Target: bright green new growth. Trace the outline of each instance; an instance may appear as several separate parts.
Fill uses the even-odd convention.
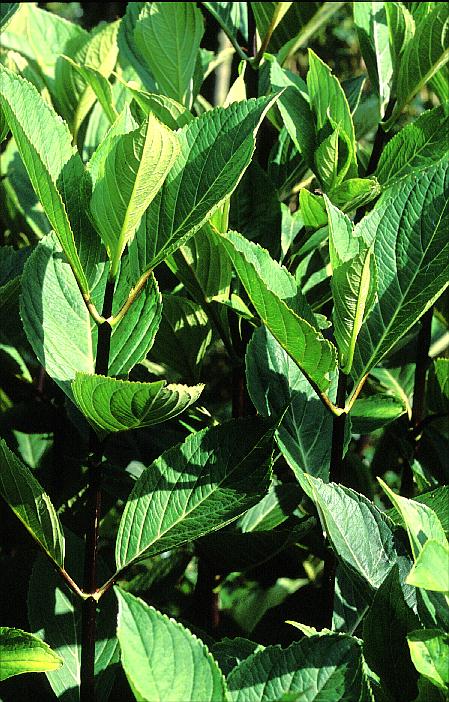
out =
[[[96,177],[90,203],[90,209],[93,219],[105,245],[111,262],[110,278],[116,278],[120,260],[126,246],[133,237],[143,215],[161,187],[179,152],[179,147],[176,135],[158,121],[154,116],[150,115],[141,127],[116,139],[104,156],[98,154],[100,165],[96,173]]]

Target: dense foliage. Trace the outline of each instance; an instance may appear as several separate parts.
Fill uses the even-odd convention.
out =
[[[0,98],[2,235],[0,261],[0,484],[2,502],[0,673],[2,700],[141,700],[168,702],[443,702],[449,693],[449,19],[447,3],[358,2],[354,3],[130,2],[119,19],[90,26],[79,3],[1,3]]]

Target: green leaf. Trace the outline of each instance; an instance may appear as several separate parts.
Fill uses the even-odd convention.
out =
[[[449,153],[449,116],[446,116],[443,107],[439,106],[420,115],[416,121],[407,125],[387,143],[381,154],[375,175],[383,187],[389,187],[411,174],[415,174],[419,171],[429,167]]]
[[[237,420],[202,431],[188,437],[183,443],[168,450],[142,473],[129,497],[121,520],[116,543],[116,563],[119,570],[146,556],[155,555],[216,530],[233,521],[259,500],[268,487],[271,462],[271,449],[273,430],[267,423],[255,418],[244,420]],[[243,434],[246,441],[240,441]]]
[[[243,533],[266,532],[273,530],[288,519],[301,501],[302,495],[301,488],[295,483],[281,483],[271,487],[268,493],[253,507],[248,510],[238,521],[238,525]]]
[[[6,627],[0,627],[0,682],[12,676],[24,673],[37,672],[43,672],[60,668],[63,663],[62,659],[51,650],[49,646],[40,639],[32,634],[17,629]]]
[[[247,349],[246,358],[246,370],[248,391],[255,407],[262,416],[281,419],[276,431],[277,442],[288,463],[295,473],[299,470],[308,472],[328,480],[332,429],[332,416],[319,399],[308,381],[299,368],[264,326],[254,332]],[[336,391],[336,373],[332,376],[331,394]]]
[[[169,699],[183,699],[188,691],[188,699],[192,702],[222,702],[226,695],[226,682],[223,674],[204,643],[182,625],[151,607],[140,599],[115,587],[119,608],[117,635],[120,643],[122,664],[136,699],[143,702],[150,699],[154,702],[165,702]]]
[[[232,271],[232,266],[228,256],[223,255],[220,237],[209,225],[205,225],[167,260],[167,264],[199,304],[210,303],[213,299],[222,300],[228,300]]]
[[[448,506],[449,502],[449,486],[444,485],[414,497],[415,501],[425,504],[434,511],[441,523],[447,535],[449,532],[449,510]],[[402,516],[394,507],[388,511],[389,517],[396,523],[405,526]]]
[[[327,699],[337,702],[355,702],[361,699],[363,681],[361,652],[359,640],[343,634],[322,634],[303,638],[303,641],[293,643],[286,649],[276,646],[270,646],[259,652],[253,654],[232,670],[228,677],[228,688],[232,702],[278,702],[288,693],[292,694],[292,699],[304,702],[312,702]]]
[[[375,301],[377,286],[377,273],[375,261],[370,248],[336,268],[333,273],[331,284],[334,303],[333,318],[335,339],[337,344],[341,369],[348,374],[351,370],[357,338],[361,328],[371,311]]]
[[[352,490],[333,483],[326,484],[318,478],[307,475],[306,479],[310,486],[310,495],[317,505],[322,525],[335,551],[352,572],[357,572],[372,589],[378,589],[391,569],[398,559],[394,546],[393,533],[387,519],[368,499]]]
[[[4,141],[9,133],[9,127],[7,122],[2,108],[0,104],[0,144]]]
[[[350,110],[345,94],[338,79],[332,75],[331,69],[309,48],[309,70],[307,76],[307,84],[311,105],[316,117],[316,125],[318,133],[331,122],[339,126],[346,137],[349,151],[350,172],[349,177],[357,176],[354,126]]]
[[[385,193],[374,208],[355,229],[355,235],[361,236],[367,244],[374,239],[374,257],[376,261],[378,278],[378,300],[360,331],[354,355],[353,377],[356,383],[378,363],[389,352],[447,287],[449,279],[449,245],[446,234],[449,224],[449,190],[448,185],[449,165],[441,163],[417,175],[409,177]]]
[[[237,43],[238,31],[247,42],[248,36],[247,2],[201,2],[215,18],[231,40],[235,47]]]
[[[96,97],[82,72],[76,70],[75,66],[79,64],[84,65],[95,71],[106,80],[111,73],[115,65],[118,53],[117,41],[118,22],[103,24],[90,35],[87,40],[78,41],[75,46],[69,46],[72,50],[67,52],[69,61],[66,56],[62,56],[56,61],[55,80],[55,89],[61,114],[69,125],[76,139],[80,127],[95,102]]]
[[[300,77],[285,69],[282,69],[275,59],[270,57],[270,83],[273,91],[283,90],[278,100],[277,105],[286,128],[294,144],[309,165],[313,163],[313,155],[315,147],[315,127],[306,84]]]
[[[72,384],[72,390],[75,402],[93,427],[101,433],[124,431],[153,425],[178,415],[197,400],[204,386],[166,385],[164,381],[145,383],[125,381],[99,375],[90,375],[77,372]]]
[[[442,543],[433,539],[429,539],[425,543],[417,558],[413,567],[407,578],[407,583],[428,590],[449,594],[449,547],[447,543]]]
[[[380,388],[385,390],[387,394],[396,398],[406,409],[407,413],[410,419],[412,410],[411,404],[412,398],[414,381],[415,365],[411,363],[398,368],[383,368],[379,367],[375,368],[370,372],[370,376],[374,378],[380,385]]]
[[[418,24],[415,34],[406,46],[401,58],[397,86],[397,101],[392,115],[385,124],[385,128],[389,129],[395,122],[404,108],[412,99],[449,59],[449,21],[447,9],[444,5],[437,3],[434,9]]]
[[[439,688],[447,691],[449,688],[449,636],[444,632],[437,629],[421,629],[412,632],[407,636],[411,658],[418,672],[428,679]]]
[[[438,518],[431,508],[424,504],[411,499],[406,498],[396,494],[378,477],[379,482],[393,504],[400,513],[405,524],[408,534],[414,559],[416,560],[427,540],[431,539],[446,547],[447,541],[444,530]]]
[[[64,662],[62,668],[46,673],[50,685],[56,697],[67,702],[79,702],[80,696],[82,600],[69,589],[59,575],[43,556],[38,556],[33,566],[28,591],[28,618],[33,631],[47,642]],[[95,699],[99,702],[107,702],[119,663],[119,647],[116,635],[117,605],[112,592],[107,592],[99,601],[96,614],[96,633],[94,667],[95,671]],[[79,584],[83,581],[84,541],[69,532],[67,536],[67,565],[70,573]],[[106,580],[109,574],[100,558],[98,562],[98,577],[100,581]]]
[[[217,661],[224,674],[227,675],[241,662],[252,654],[264,648],[263,646],[242,637],[229,638],[227,637],[215,643],[211,648],[211,653]]]
[[[312,193],[303,187],[300,191],[300,199],[299,197],[301,215],[305,226],[309,226],[317,229],[327,225],[328,221],[324,200],[319,196]]]
[[[92,107],[97,98],[111,124],[115,121],[118,115],[114,105],[111,85],[108,79],[97,69],[89,65],[80,65],[68,57],[63,57],[70,65],[82,78],[86,85],[85,95],[86,95],[85,103],[83,111],[79,108],[75,117],[76,121],[81,123],[86,115],[83,114],[87,106]]]
[[[412,15],[402,2],[389,2],[385,4],[386,16],[390,38],[390,51],[393,70],[392,93],[396,95],[396,85],[403,53],[407,45],[412,38],[415,32],[415,23]]]
[[[39,361],[49,374],[72,400],[71,382],[77,371],[94,374],[97,334],[97,327],[92,320],[82,298],[70,267],[64,260],[55,239],[50,236],[40,242],[28,261],[22,281],[21,316],[27,337]],[[161,314],[160,296],[155,279],[151,277],[124,317],[114,326],[112,333],[109,366],[109,373],[116,375],[127,374],[133,366],[145,358],[156,333]],[[115,314],[127,298],[131,284],[128,264],[126,258],[122,265],[114,299],[113,313]],[[101,302],[105,281],[103,276],[93,293],[95,298]]]
[[[324,200],[327,212],[329,224],[329,250],[331,267],[334,272],[337,269],[344,263],[350,262],[359,254],[364,247],[363,240],[355,236],[353,226],[349,217],[345,215],[337,208],[333,206],[329,199],[326,196]]]
[[[405,404],[396,398],[382,393],[381,393],[357,399],[352,408],[350,413],[353,433],[360,434],[369,434],[397,419],[407,411]]]
[[[354,18],[357,29],[361,51],[371,81],[374,89],[379,96],[381,117],[383,116],[390,97],[390,92],[393,73],[393,66],[390,43],[390,33],[387,18],[386,4],[382,2],[357,2],[353,4]]]
[[[97,158],[100,162],[90,204],[91,213],[112,261],[111,275],[115,277],[121,256],[126,245],[133,236],[145,211],[161,187],[178,154],[179,149],[176,136],[151,114],[141,127],[116,139],[110,151],[103,156],[100,145]],[[105,142],[104,148],[109,149],[109,144]]]
[[[51,230],[51,226],[36,195],[23,162],[21,158],[16,145],[14,139],[10,139],[5,148],[1,156],[2,164],[2,172],[4,176],[3,184],[6,196],[11,199],[15,212],[21,215],[32,232],[40,239]],[[18,223],[11,225],[22,229],[23,225]]]
[[[53,440],[50,434],[27,433],[15,430],[14,431],[14,436],[17,442],[17,449],[22,459],[33,471],[39,467],[42,459],[53,443]]]
[[[182,245],[192,236],[231,195],[249,164],[255,147],[255,135],[264,115],[276,98],[272,96],[233,104],[226,108],[217,108],[205,113],[177,132],[181,150],[160,192],[147,210],[144,220],[129,248],[136,270],[139,275],[147,268],[153,268]]]
[[[351,178],[345,180],[333,189],[329,194],[329,196],[333,204],[344,212],[349,212],[362,206],[368,203],[380,194],[381,190],[380,186],[376,178]]]
[[[89,33],[76,23],[68,21],[57,15],[40,8],[34,3],[20,3],[20,11],[14,15],[6,30],[2,28],[2,50],[11,49],[18,52],[33,64],[43,79],[52,96],[57,99],[55,87],[55,67],[60,55],[68,52],[70,48],[88,40]]]
[[[15,514],[32,536],[41,546],[48,555],[61,569],[64,564],[65,541],[62,527],[53,505],[50,499],[32,473],[8,448],[4,441],[0,439],[0,460],[1,464],[0,479],[0,493]]]
[[[190,108],[192,103],[192,81],[200,44],[204,31],[204,25],[201,12],[194,3],[176,3],[154,2],[149,5],[145,4],[139,15],[134,32],[134,36],[137,47],[157,82],[161,92]]]
[[[75,377],[75,371],[81,371],[93,373],[95,364],[90,315],[79,292],[78,287],[69,264],[64,259],[53,237],[49,235],[40,242],[27,262],[22,280],[21,315],[27,337],[39,361],[54,380],[71,397],[69,381]]]
[[[406,603],[399,579],[399,570],[395,564],[376,593],[370,608],[363,621],[363,643],[364,657],[371,670],[379,676],[382,688],[390,694],[393,700],[407,699],[414,700],[417,693],[417,676],[410,659],[406,638],[407,634],[418,627],[420,623],[418,617]]]
[[[16,12],[20,7],[20,3],[1,3],[0,10],[0,30],[4,31]]]
[[[178,372],[181,377],[189,382],[198,382],[203,358],[212,337],[212,332],[206,313],[195,303],[190,300],[179,295],[167,295],[163,295],[163,312],[161,322],[152,347],[150,358],[156,362],[164,364]]]
[[[323,392],[330,386],[332,371],[336,368],[335,349],[310,322],[298,315],[287,303],[291,305],[301,314],[310,319],[310,309],[304,299],[299,294],[292,278],[288,272],[273,260],[264,249],[246,240],[236,232],[230,232],[222,235],[222,241],[245,288],[250,299],[261,319],[279,343],[306,375]]]
[[[194,119],[193,115],[184,106],[172,99],[166,96],[142,91],[128,84],[125,84],[127,92],[132,96],[139,107],[145,115],[154,114],[157,119],[171,129],[175,130],[186,125]]]
[[[48,104],[41,97],[33,86],[23,79],[0,66],[0,73],[2,77],[2,106],[34,189],[38,197],[83,290],[88,291],[87,277],[91,271],[83,269],[81,257],[85,261],[97,246],[96,236],[89,225],[84,211],[86,194],[82,185],[85,179],[84,168],[78,153],[71,143],[71,137],[67,127]]]
[[[438,358],[433,360],[428,379],[428,405],[434,412],[449,413],[449,358]]]

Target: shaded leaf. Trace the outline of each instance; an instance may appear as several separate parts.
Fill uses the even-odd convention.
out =
[[[15,514],[32,536],[41,546],[52,560],[62,569],[64,563],[65,541],[62,527],[52,502],[32,473],[30,469],[21,462],[13,452],[9,450],[5,442],[0,440],[0,461],[1,465],[0,478],[0,493]]]
[[[397,83],[397,101],[391,118],[387,121],[385,127],[390,128],[395,122],[405,106],[416,94],[437,72],[449,59],[449,20],[446,6],[437,3],[434,9],[418,24],[414,35],[407,44],[401,58]]]
[[[215,18],[235,45],[237,41],[239,32],[246,41],[248,38],[248,31],[247,6],[246,2],[201,2]]]
[[[3,31],[11,20],[16,12],[20,7],[20,3],[1,3],[0,12],[0,29]]]
[[[115,109],[111,85],[108,79],[97,69],[89,65],[80,65],[68,57],[63,58],[71,65],[74,70],[80,74],[86,84],[91,90],[92,95],[88,95],[89,99],[86,104],[91,108],[97,98],[111,124],[114,122],[118,115]],[[77,121],[80,121],[82,115],[79,116]],[[93,104],[89,105],[90,101]]]
[[[181,377],[194,382],[199,380],[202,361],[207,348],[211,341],[212,333],[206,313],[195,303],[190,300],[179,295],[167,295],[163,295],[163,312],[161,322],[151,350],[151,358],[157,362],[167,365],[179,373]]]
[[[326,390],[330,386],[332,372],[335,368],[335,349],[307,319],[312,320],[309,305],[296,289],[293,278],[260,247],[248,241],[234,231],[222,235],[223,243],[233,263],[250,299],[261,319],[279,343],[301,369],[315,384],[321,390]]]
[[[334,702],[342,701],[355,702],[360,699],[363,681],[360,643],[356,640],[344,634],[328,634],[305,637],[302,641],[293,643],[286,649],[282,649],[278,646],[270,646],[259,652],[253,654],[232,670],[228,677],[228,687],[232,702],[277,702],[290,692],[294,698],[306,702],[318,701],[326,696]]]
[[[305,376],[267,329],[263,327],[254,332],[246,352],[246,368],[248,392],[257,410],[261,415],[281,420],[276,432],[277,442],[285,458],[295,473],[300,470],[328,479],[332,428],[332,416],[319,399]],[[332,376],[331,394],[336,391],[336,373]]]
[[[309,70],[307,76],[307,84],[311,105],[316,117],[316,126],[319,133],[331,120],[334,125],[338,125],[346,137],[349,150],[349,159],[351,166],[350,178],[356,176],[356,163],[354,127],[348,103],[340,83],[336,77],[332,75],[331,69],[309,48]]]
[[[369,610],[363,621],[363,647],[365,659],[371,670],[379,676],[382,687],[389,692],[393,700],[415,699],[417,692],[417,675],[410,658],[407,643],[407,634],[419,626],[419,619],[406,603],[399,580],[399,572],[398,567],[394,565],[375,595]]]
[[[89,36],[88,32],[79,25],[38,7],[35,3],[20,3],[20,11],[14,15],[8,27],[2,29],[2,49],[11,49],[18,52],[36,65],[38,71],[42,76],[46,85],[54,97],[56,97],[55,80],[55,67],[59,56],[65,53],[69,47],[88,40]]]
[[[59,575],[43,557],[39,556],[34,564],[30,580],[28,594],[28,618],[33,631],[50,644],[53,650],[65,662],[61,668],[47,673],[47,677],[54,694],[65,702],[80,702],[81,636],[82,601],[65,584]],[[119,662],[119,647],[116,635],[117,606],[112,593],[106,593],[101,599],[98,605],[94,664],[95,670],[95,695],[98,702],[104,702],[108,700]],[[83,575],[84,547],[82,540],[68,533],[67,538],[68,545],[66,561],[70,574],[81,584]],[[100,558],[98,565],[98,579],[106,579],[108,574]]]
[[[194,119],[193,115],[182,105],[171,98],[161,94],[150,93],[140,90],[126,83],[126,90],[132,96],[139,107],[145,115],[153,113],[158,120],[173,130],[183,127]]]
[[[263,646],[242,637],[228,638],[227,637],[215,643],[211,648],[211,652],[225,675],[227,675],[241,662],[253,653],[263,649]]]
[[[248,419],[229,423],[201,431],[188,437],[183,443],[168,450],[141,474],[129,498],[122,517],[116,543],[116,568],[121,569],[144,556],[153,555],[190,541],[222,527],[234,520],[259,500],[267,488],[270,475],[272,431],[267,424],[259,419]],[[245,435],[245,443],[239,440],[243,431]]]
[[[72,398],[71,382],[77,371],[93,374],[95,366],[97,327],[91,318],[82,298],[70,267],[64,260],[54,238],[50,236],[40,242],[29,259],[23,279],[21,303],[21,316],[27,337],[38,359],[48,373],[70,398]],[[114,326],[112,333],[109,366],[109,373],[117,375],[125,374],[136,364],[145,358],[156,333],[161,313],[160,295],[155,280],[151,277],[122,320]],[[114,298],[114,315],[126,300],[132,283],[126,259],[122,264]],[[105,280],[104,274],[93,293],[97,302],[101,303]]]
[[[94,30],[87,39],[77,40],[73,47],[71,43],[67,48],[68,60],[64,55],[57,59],[55,69],[55,90],[61,115],[65,118],[76,138],[82,123],[95,102],[96,96],[86,79],[89,69],[83,72],[74,68],[79,64],[88,67],[93,71],[103,78],[106,82],[114,67],[117,59],[118,49],[116,40],[118,27],[118,22],[104,24]]]
[[[326,484],[317,478],[306,476],[311,488],[311,496],[317,505],[324,530],[337,554],[352,571],[358,573],[374,590],[378,589],[398,558],[394,545],[393,533],[387,519],[368,499],[352,490],[333,483]]]

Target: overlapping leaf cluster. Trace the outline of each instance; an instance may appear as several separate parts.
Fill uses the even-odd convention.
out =
[[[448,397],[449,175],[449,15],[444,3],[311,3],[129,3],[123,18],[88,30],[28,3],[1,3],[0,127],[5,173],[0,192],[7,224],[0,271],[0,494],[42,550],[32,570],[28,598],[29,630],[0,627],[0,680],[32,671],[45,672],[55,696],[76,701],[85,682],[86,631],[80,613],[90,597],[98,603],[96,641],[91,651],[96,699],[105,700],[127,682],[114,679],[120,661],[135,700],[262,702],[305,700],[443,700],[449,689]],[[99,536],[106,563],[98,559],[96,590],[82,589],[86,503],[94,468],[106,496]],[[266,614],[279,614],[304,592],[304,602],[315,602],[314,619],[299,605],[287,647],[257,634]],[[355,45],[361,70],[342,81],[323,48],[337,30]],[[241,62],[234,83],[215,107],[207,98],[207,75],[225,75],[233,52]],[[231,46],[215,54],[201,46],[208,27],[220,27]],[[216,617],[231,612],[233,638],[222,637]],[[61,477],[59,494],[46,473],[51,452]],[[25,397],[35,403],[32,430],[21,419]],[[290,576],[271,578],[281,563]],[[213,623],[201,620],[194,608],[206,610]]]

